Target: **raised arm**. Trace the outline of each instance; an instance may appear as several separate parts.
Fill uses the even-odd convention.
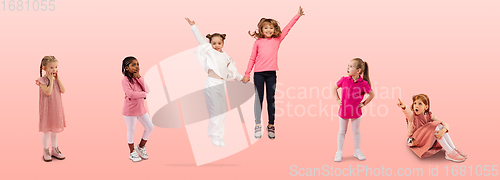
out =
[[[199,44],[208,43],[206,40],[206,39],[201,33],[195,24],[195,22],[190,20],[189,18],[185,18],[187,22],[191,25],[191,29],[195,36],[195,37],[197,40]]]
[[[411,137],[413,133],[414,125],[414,117],[412,112],[410,108],[408,108],[401,102],[399,98],[398,97],[398,102],[397,104],[401,109],[405,115],[407,119],[407,133],[408,137]]]
[[[287,35],[291,29],[301,16],[305,15],[303,10],[301,6],[299,6],[299,10],[298,12],[287,25],[283,28],[282,33],[279,38],[281,40],[283,40]]]

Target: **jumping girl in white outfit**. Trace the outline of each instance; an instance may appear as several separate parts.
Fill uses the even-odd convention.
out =
[[[198,48],[195,54],[203,68],[208,74],[208,78],[207,78],[204,91],[206,103],[209,114],[208,136],[212,138],[212,143],[216,146],[225,147],[224,136],[225,112],[227,111],[226,96],[226,85],[225,81],[233,79],[240,81],[244,78],[242,75],[238,73],[234,62],[226,53],[222,51],[226,35],[217,33],[207,35],[209,42],[202,36],[194,21],[192,21],[188,18],[185,18],[187,22],[191,25],[191,28],[199,44]],[[245,83],[249,81],[241,81]]]

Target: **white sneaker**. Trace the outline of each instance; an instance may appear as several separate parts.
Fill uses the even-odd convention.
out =
[[[342,159],[342,154],[344,153],[340,152],[336,152],[334,160],[336,162],[340,162]]]
[[[357,160],[362,160],[360,161],[365,160],[366,160],[366,158],[363,153],[359,150],[360,151],[355,151],[354,156],[355,157],[359,159]]]
[[[136,151],[135,149],[131,154],[130,152],[129,159],[132,160],[134,162],[138,162],[142,160],[139,156],[137,152]]]
[[[220,146],[220,142],[218,137],[216,136],[212,136],[212,142],[214,146]]]
[[[147,160],[149,158],[147,153],[145,149],[145,145],[143,148],[141,148],[138,146],[140,145],[136,146],[136,148],[135,148],[137,152],[142,159]]]
[[[224,147],[225,145],[224,139],[220,138],[219,141],[220,147]]]

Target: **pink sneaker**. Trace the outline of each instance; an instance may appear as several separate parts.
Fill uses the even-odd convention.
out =
[[[455,151],[460,154],[460,155],[466,159],[468,158],[467,154],[463,153],[463,152],[456,148]]]
[[[65,156],[63,155],[62,154],[59,150],[58,147],[52,147],[52,157],[57,158],[55,159],[61,160],[65,159]]]
[[[50,155],[48,147],[46,150],[44,147],[43,153],[43,157],[42,157],[45,162],[49,162],[52,161],[51,155]]]
[[[462,156],[456,151],[452,151],[449,153],[445,153],[445,159],[455,162],[461,162],[465,161],[465,158]]]

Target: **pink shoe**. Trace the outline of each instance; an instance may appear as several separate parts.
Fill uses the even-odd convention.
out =
[[[455,151],[460,154],[460,155],[466,159],[468,158],[467,154],[463,153],[463,152],[456,148]]]
[[[59,150],[58,147],[52,147],[52,157],[57,158],[55,159],[61,160],[65,159],[65,156],[63,155],[62,154]]]
[[[465,158],[462,156],[456,151],[452,151],[449,153],[445,153],[445,159],[455,162],[461,162],[465,161]]]
[[[45,162],[49,162],[52,161],[51,155],[50,155],[48,147],[46,150],[44,147],[43,153],[43,157],[42,157]]]

